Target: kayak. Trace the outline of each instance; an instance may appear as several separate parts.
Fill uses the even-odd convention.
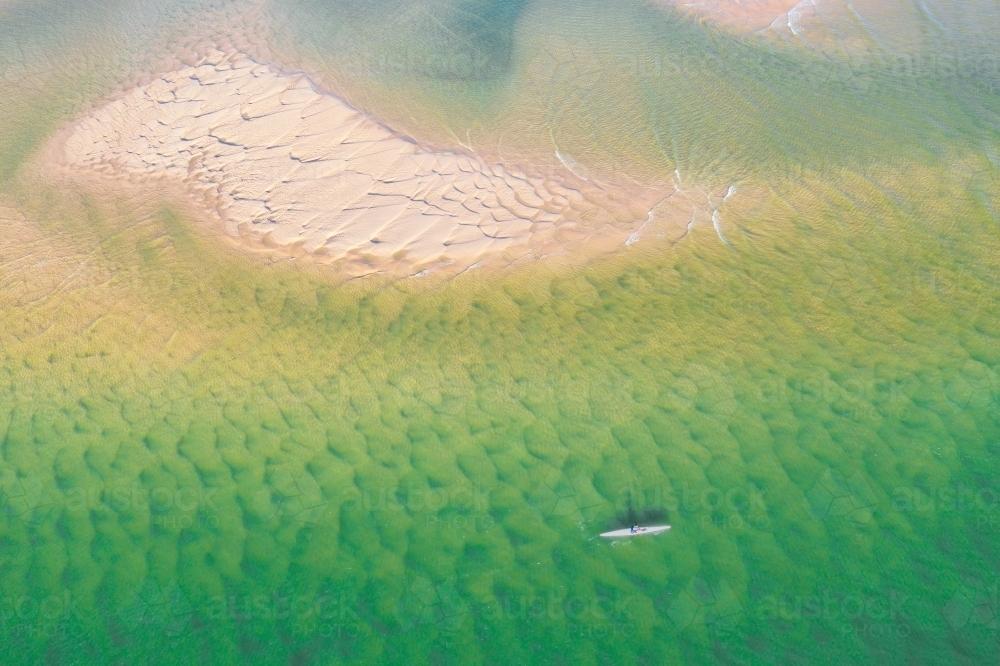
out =
[[[670,525],[659,525],[661,526],[639,527],[634,531],[630,528],[612,531],[600,534],[601,537],[609,538],[628,537],[656,534],[672,529]]]

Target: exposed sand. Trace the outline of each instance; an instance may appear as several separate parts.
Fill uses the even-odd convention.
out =
[[[507,262],[529,253],[544,254],[575,244],[621,245],[650,216],[650,212],[672,189],[635,187],[625,191],[588,182],[570,173],[544,173],[501,164],[487,164],[473,155],[428,149],[376,122],[334,96],[320,92],[304,74],[286,75],[241,54],[215,51],[194,66],[165,74],[96,111],[73,126],[61,144],[63,163],[78,172],[95,172],[141,185],[159,185],[166,179],[183,185],[201,205],[217,214],[229,235],[338,263],[357,275],[395,264],[414,270],[442,265],[467,267],[486,255],[501,256]]]

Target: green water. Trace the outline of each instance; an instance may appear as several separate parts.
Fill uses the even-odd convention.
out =
[[[918,24],[934,47],[966,45],[935,66],[912,65],[929,52],[879,53],[858,63],[841,54],[732,36],[641,3],[449,2],[417,3],[395,24],[403,3],[296,2],[250,9],[225,3],[0,3],[0,39],[5,89],[0,108],[0,658],[3,664],[430,663],[703,664],[993,663],[1000,648],[997,595],[1000,561],[1000,85],[988,45]],[[51,186],[29,163],[45,139],[80,109],[134,80],[178,47],[246,29],[356,102],[431,142],[501,143],[503,156],[554,162],[554,142],[594,174],[670,181],[673,170],[706,187],[738,182],[738,193],[723,217],[728,245],[704,222],[675,244],[652,237],[580,267],[542,261],[492,273],[472,270],[450,281],[343,282],[320,267],[274,264],[235,252],[166,200]],[[633,520],[674,525],[666,535],[621,543],[594,537]]]

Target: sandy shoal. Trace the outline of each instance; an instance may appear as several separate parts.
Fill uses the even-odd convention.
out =
[[[756,33],[802,42],[830,53],[846,52],[855,56],[862,56],[882,50],[911,51],[927,41],[926,19],[915,6],[905,0],[657,0],[661,5],[674,7],[700,18],[706,19],[728,31],[739,34]]]
[[[691,2],[686,0],[662,0],[662,3],[671,5],[717,22],[737,32],[755,32],[769,27],[783,18],[787,20],[788,12],[803,4],[811,4],[811,0],[804,3],[800,0],[707,0]]]
[[[589,242],[620,245],[651,216],[650,210],[671,194],[670,188],[635,188],[631,191],[610,190],[567,173],[544,172],[505,164],[489,164],[472,154],[427,148],[381,124],[336,97],[318,90],[305,75],[283,73],[241,54],[212,51],[196,65],[161,75],[83,118],[66,133],[60,147],[62,165],[73,170],[148,186],[168,180],[180,185],[197,204],[223,221],[227,234],[269,247],[285,247],[324,261],[354,264],[357,275],[403,261],[413,271],[435,265],[468,266],[488,255],[510,258],[547,253],[558,247]]]

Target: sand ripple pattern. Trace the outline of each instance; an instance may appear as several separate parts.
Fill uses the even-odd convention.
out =
[[[216,52],[199,65],[166,74],[116,100],[80,122],[66,142],[68,164],[136,178],[168,176],[182,181],[225,221],[228,233],[279,246],[290,246],[330,259],[363,257],[369,263],[404,257],[411,261],[469,263],[482,254],[545,241],[571,229],[596,206],[563,177],[544,177],[454,152],[430,151],[371,119],[332,95],[320,93],[305,75],[284,75],[243,55]]]

